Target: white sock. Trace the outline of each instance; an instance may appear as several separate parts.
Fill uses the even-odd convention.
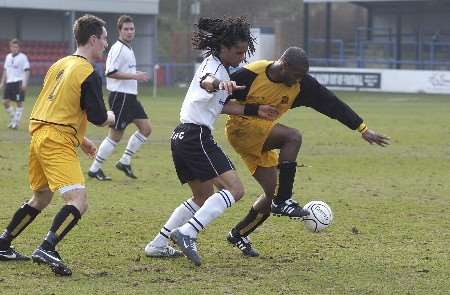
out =
[[[174,211],[160,231],[158,235],[149,243],[155,247],[163,247],[167,245],[169,241],[169,236],[172,230],[179,227],[189,221],[194,215],[200,207],[190,198],[178,206]]]
[[[138,131],[136,131],[129,139],[127,146],[122,156],[119,161],[123,164],[128,165],[130,165],[131,161],[131,157],[138,151],[140,147],[147,139],[147,138]]]
[[[12,123],[15,113],[14,107],[10,105],[9,107],[4,110],[9,114],[10,120]]]
[[[18,124],[20,121],[23,111],[24,107],[16,107],[16,109],[13,120],[12,121],[14,125],[18,125]]]
[[[202,230],[206,228],[206,226],[221,215],[222,215],[226,208],[231,207],[235,200],[231,193],[227,190],[223,189],[223,190],[217,192],[208,198],[201,208],[197,212],[187,223],[180,227],[180,232],[183,234],[188,235],[192,238],[196,238],[197,234]]]
[[[89,171],[93,172],[97,172],[101,167],[104,161],[110,156],[114,149],[117,144],[118,143],[114,141],[108,137],[106,137],[102,142],[98,150],[95,158],[89,170]]]

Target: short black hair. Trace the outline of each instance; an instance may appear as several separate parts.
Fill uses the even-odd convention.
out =
[[[218,57],[221,45],[230,48],[233,46],[237,45],[238,42],[243,41],[248,43],[248,48],[247,55],[250,56],[255,52],[255,45],[254,47],[255,38],[251,35],[250,28],[247,18],[242,16],[234,18],[230,17],[218,18],[200,18],[198,23],[196,26],[198,30],[193,33],[192,42],[194,49],[205,50],[205,56],[213,55]]]
[[[75,21],[73,28],[74,35],[78,46],[86,45],[90,37],[94,35],[99,38],[100,38],[103,33],[103,29],[106,25],[105,21],[94,15],[86,14]]]
[[[305,51],[302,48],[298,47],[289,47],[289,48],[285,50],[285,51],[280,58],[287,66],[298,67],[302,69],[306,72],[309,70],[309,61]]]

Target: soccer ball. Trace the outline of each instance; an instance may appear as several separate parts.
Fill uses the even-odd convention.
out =
[[[330,225],[333,219],[333,214],[331,209],[325,202],[321,201],[310,201],[302,208],[309,211],[311,214],[303,218],[305,228],[312,232],[318,232],[324,229]]]

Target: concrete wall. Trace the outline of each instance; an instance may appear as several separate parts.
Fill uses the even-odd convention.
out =
[[[65,41],[69,38],[68,31],[68,18],[64,12],[54,11],[48,11],[44,13],[39,10],[28,10],[6,9],[0,9],[0,25],[3,29],[0,32],[0,39],[9,39],[14,37],[18,37],[21,39],[38,40],[53,41]]]

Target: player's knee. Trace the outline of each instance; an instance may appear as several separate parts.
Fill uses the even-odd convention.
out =
[[[50,200],[44,199],[40,199],[33,196],[28,202],[28,204],[32,207],[41,211],[47,207],[50,203]]]
[[[71,202],[67,204],[69,204],[75,206],[79,211],[81,215],[84,215],[87,210],[89,206],[87,200],[87,198],[81,197],[76,199],[75,199]]]
[[[299,130],[292,128],[287,132],[287,140],[291,143],[293,143],[299,146],[301,146],[302,142],[302,136]]]
[[[52,199],[53,194],[48,188],[44,188],[34,192],[33,197],[29,200],[28,204],[32,207],[41,210],[45,209],[50,203]]]
[[[87,195],[85,189],[76,189],[64,193],[63,196],[64,199],[66,204],[75,206],[80,212],[81,216],[82,215],[87,211],[88,207],[88,202]]]

